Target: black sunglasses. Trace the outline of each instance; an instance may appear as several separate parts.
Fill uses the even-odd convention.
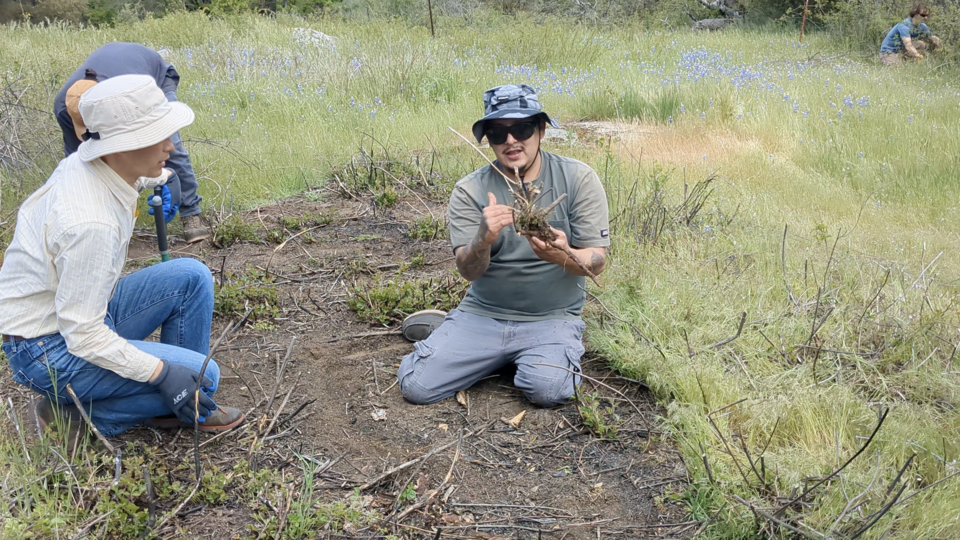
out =
[[[524,141],[530,138],[537,130],[539,126],[539,121],[528,121],[514,124],[510,126],[490,126],[484,131],[489,143],[497,145],[504,144],[507,140],[508,134],[513,136],[516,141]]]

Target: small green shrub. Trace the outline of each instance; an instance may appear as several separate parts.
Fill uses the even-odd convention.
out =
[[[399,200],[399,197],[392,187],[387,186],[384,190],[375,195],[374,201],[377,207],[382,208],[387,208],[396,205]]]
[[[272,319],[279,315],[279,302],[276,290],[271,284],[274,279],[255,269],[248,269],[245,273],[241,274],[226,272],[224,281],[215,293],[214,312],[226,317],[241,317],[251,308],[250,320],[265,319]]]
[[[275,229],[268,232],[265,239],[268,243],[275,244],[279,244],[283,243],[287,239],[283,231],[278,229]]]
[[[469,285],[467,281],[454,277],[437,279],[427,279],[401,283],[390,281],[378,284],[372,288],[360,286],[353,289],[351,297],[347,301],[348,307],[357,313],[359,320],[387,325],[401,322],[407,315],[423,309],[439,309],[447,311],[454,309],[462,299]]]
[[[215,227],[213,243],[217,248],[225,248],[234,244],[238,241],[258,242],[259,240],[256,234],[256,226],[243,222],[238,216],[231,216]]]
[[[598,437],[602,439],[614,439],[617,435],[621,418],[616,412],[614,404],[604,404],[602,398],[598,392],[588,393],[580,393],[577,407],[584,424]]]
[[[409,238],[416,240],[425,240],[429,241],[447,238],[448,234],[446,223],[443,219],[425,215],[417,219],[408,232]]]
[[[412,500],[416,498],[416,491],[412,483],[409,483],[400,494],[399,501],[401,503]]]
[[[409,265],[410,268],[416,269],[424,267],[426,263],[425,256],[422,252],[418,253],[418,254],[411,258]]]
[[[286,215],[280,217],[278,221],[283,228],[290,230],[299,230],[305,228],[315,227],[327,225],[333,222],[335,218],[333,214],[326,214],[322,213],[318,214],[308,212],[300,216]]]

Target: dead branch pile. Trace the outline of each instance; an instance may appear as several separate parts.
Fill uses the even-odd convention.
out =
[[[31,88],[23,83],[21,75],[13,78],[7,73],[0,88],[0,170],[18,175],[40,170],[43,166],[59,159],[59,130],[51,111],[32,106],[26,102],[25,97]],[[50,98],[43,102],[52,101],[52,96],[46,96]]]
[[[713,0],[711,3],[706,0],[697,0],[703,7],[719,11],[725,17],[721,18],[710,18],[697,20],[688,10],[687,14],[693,20],[692,29],[697,30],[705,30],[709,31],[721,29],[730,24],[738,23],[742,21],[742,16],[736,8],[737,4],[736,0]]]

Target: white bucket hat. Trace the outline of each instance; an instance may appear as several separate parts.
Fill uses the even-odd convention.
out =
[[[79,103],[79,110],[87,130],[83,135],[84,142],[79,146],[78,153],[81,160],[90,161],[106,155],[149,147],[162,141],[193,122],[195,115],[189,107],[179,102],[169,102],[152,77],[144,75],[121,75],[103,81],[83,93]]]

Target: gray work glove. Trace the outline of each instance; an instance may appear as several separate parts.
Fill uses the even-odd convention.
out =
[[[156,380],[150,383],[158,388],[170,408],[181,422],[193,424],[196,412],[195,407],[195,393],[199,376],[197,371],[184,366],[163,361],[163,367]],[[201,424],[216,408],[215,402],[201,391],[199,395],[199,420]],[[205,376],[202,387],[212,387],[213,383]]]

